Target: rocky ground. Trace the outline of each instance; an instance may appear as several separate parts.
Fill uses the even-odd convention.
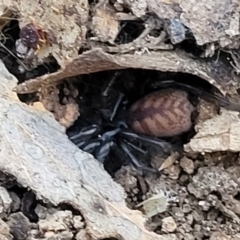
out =
[[[1,143],[0,160],[0,239],[34,240],[47,239],[77,240],[104,239],[149,240],[188,239],[235,240],[240,239],[240,169],[239,146],[240,140],[239,59],[239,3],[224,1],[176,1],[172,2],[148,0],[128,1],[82,1],[78,3],[74,1],[38,1],[30,3],[24,0],[18,3],[2,0],[0,7],[1,48],[0,101],[0,139]],[[127,162],[127,151],[120,151],[121,137],[116,137],[103,165],[75,145],[73,139],[83,127],[91,127],[96,123],[101,129],[101,134],[108,131],[106,124],[119,96],[123,93],[125,105],[119,105],[125,110],[134,102],[153,90],[172,87],[185,89],[196,111],[192,118],[192,128],[179,136],[160,138],[168,143],[168,148],[140,145],[147,154],[135,155],[141,165],[156,171],[141,171]],[[116,117],[125,120],[124,116],[117,112]],[[100,113],[107,117],[100,121]],[[102,94],[108,88],[107,95]]]

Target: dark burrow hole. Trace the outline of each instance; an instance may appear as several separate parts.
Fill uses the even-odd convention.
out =
[[[150,70],[134,69],[126,69],[128,70],[118,71],[119,75],[113,85],[109,89],[108,95],[104,97],[101,95],[107,87],[116,72],[117,71],[110,71],[91,74],[82,76],[77,80],[72,81],[69,78],[68,83],[72,82],[74,86],[79,92],[79,96],[77,100],[81,114],[77,121],[68,129],[67,134],[70,136],[75,135],[84,127],[92,126],[95,124],[104,128],[102,133],[112,129],[104,126],[105,122],[104,118],[112,113],[116,102],[121,92],[129,102],[125,105],[120,106],[120,111],[116,113],[117,118],[125,120],[125,112],[124,108],[128,109],[134,102],[149,93],[156,90],[164,88],[175,87],[175,83],[180,83],[184,86],[177,86],[178,89],[185,86],[190,86],[197,89],[202,88],[209,92],[213,91],[211,84],[193,75],[179,73],[159,72]],[[106,170],[112,175],[125,163],[126,157],[122,152],[117,136],[114,142],[116,146],[112,148],[104,164]],[[168,138],[164,138],[162,139],[172,143],[181,142],[181,145],[188,142],[189,140],[195,133],[192,128],[190,131],[178,137]],[[197,104],[199,95],[190,92],[190,97],[193,104]],[[174,80],[170,85],[158,86],[158,84],[165,80]],[[61,99],[65,98],[64,97],[63,91],[60,92]],[[115,158],[115,162],[111,160]]]

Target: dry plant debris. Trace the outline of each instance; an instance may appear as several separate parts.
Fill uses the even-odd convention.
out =
[[[146,217],[150,218],[158,214],[166,211],[167,209],[168,204],[168,200],[167,196],[165,196],[164,192],[160,192],[160,193],[153,195],[155,196],[150,197],[146,200],[135,206],[138,207],[136,208],[142,207],[145,215],[146,215]]]

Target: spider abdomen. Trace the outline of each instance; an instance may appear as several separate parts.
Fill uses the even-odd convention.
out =
[[[188,94],[184,91],[173,89],[166,89],[151,93],[147,95],[133,104],[130,108],[128,114],[128,124],[135,132],[158,137],[170,137],[178,135],[183,133],[189,130],[192,126],[191,115],[194,110],[193,106],[188,99]]]

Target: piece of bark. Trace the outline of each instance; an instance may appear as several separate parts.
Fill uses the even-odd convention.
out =
[[[84,218],[86,225],[86,232],[94,239],[102,239],[112,237],[130,240],[164,240],[177,239],[175,235],[160,236],[145,229],[144,224],[145,220],[140,212],[128,209],[124,200],[125,194],[123,188],[116,183],[112,179],[103,168],[103,166],[92,157],[92,155],[83,152],[76,146],[68,140],[63,127],[47,112],[37,110],[19,101],[16,94],[10,90],[15,86],[17,82],[16,78],[9,74],[2,62],[0,62],[1,77],[0,78],[0,133],[1,137],[0,166],[0,171],[8,175],[15,177],[18,183],[25,187],[27,187],[35,193],[37,198],[55,205],[62,203],[66,203],[71,205],[76,209],[80,211]]]
[[[192,74],[200,77],[208,81],[224,93],[223,87],[233,81],[229,70],[230,66],[220,61],[217,63],[213,61],[209,62],[194,58],[182,51],[169,51],[151,52],[151,54],[144,54],[140,55],[134,54],[123,54],[113,55],[105,52],[100,47],[86,52],[67,62],[66,63],[65,67],[54,73],[44,75],[27,81],[15,87],[14,91],[22,94],[36,92],[42,87],[48,85],[55,85],[65,78],[107,70],[134,68],[138,69],[148,69],[173,72],[182,72]]]

